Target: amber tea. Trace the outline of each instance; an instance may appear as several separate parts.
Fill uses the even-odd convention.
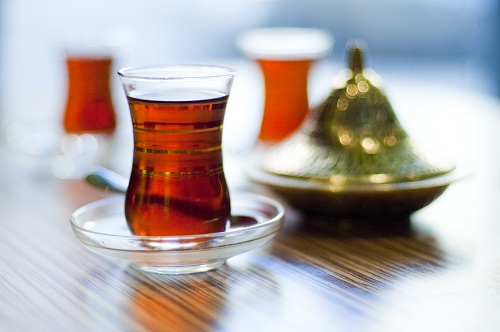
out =
[[[280,141],[287,137],[300,127],[307,114],[309,109],[309,105],[307,93],[307,79],[309,70],[313,61],[308,59],[304,60],[300,60],[258,59],[257,61],[261,68],[265,82],[265,100],[263,117],[259,134],[259,140],[268,143],[275,143]]]
[[[112,98],[110,88],[110,72],[112,64],[112,57],[102,57],[70,56],[66,60],[68,75],[68,85],[67,100],[63,122],[65,131],[69,133],[94,132],[94,131],[105,132],[110,132],[114,130],[116,125],[115,113],[112,103]]]
[[[157,101],[166,97],[154,96],[141,96],[149,100],[129,98],[130,111],[133,119],[134,143],[134,157],[130,182],[126,197],[126,216],[129,226],[135,235],[178,235],[208,233],[223,231],[230,216],[230,206],[229,195],[223,169],[221,144],[223,119],[227,101],[227,96],[218,97],[212,96],[205,99],[171,102]]]

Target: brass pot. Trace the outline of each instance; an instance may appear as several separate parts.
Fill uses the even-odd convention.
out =
[[[441,155],[423,147],[410,138],[399,122],[391,104],[378,83],[379,79],[373,71],[364,69],[363,60],[365,44],[358,41],[347,43],[349,67],[341,71],[336,78],[337,85],[322,104],[311,111],[301,128],[281,143],[266,147],[257,152],[247,168],[250,179],[268,186],[286,198],[292,205],[308,211],[331,215],[341,218],[361,218],[394,215],[407,215],[431,203],[454,181],[461,176],[455,164]]]

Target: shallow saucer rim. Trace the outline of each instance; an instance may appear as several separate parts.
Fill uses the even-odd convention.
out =
[[[231,197],[240,196],[253,197],[271,206],[277,210],[277,214],[264,222],[248,226],[220,232],[200,234],[173,236],[155,236],[125,235],[99,232],[87,229],[83,227],[76,222],[76,216],[90,209],[112,204],[125,199],[123,195],[118,195],[94,201],[80,207],[73,212],[70,218],[70,223],[72,228],[80,233],[87,234],[93,234],[101,236],[141,241],[142,240],[162,242],[181,241],[200,239],[207,239],[216,238],[222,236],[237,236],[248,232],[257,229],[270,227],[270,225],[281,225],[285,214],[285,209],[281,203],[273,199],[263,195],[246,192],[235,192],[230,193]]]

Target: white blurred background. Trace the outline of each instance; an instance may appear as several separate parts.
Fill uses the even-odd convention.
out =
[[[147,0],[143,1],[117,0],[0,0],[0,48],[2,77],[19,78],[22,86],[39,84],[27,80],[26,74],[40,76],[48,84],[59,75],[55,46],[62,41],[72,41],[84,38],[114,38],[114,42],[128,42],[128,48],[124,50],[122,62],[131,65],[193,61],[206,58],[240,56],[234,44],[234,36],[243,29],[267,26],[287,26],[318,27],[330,30],[337,42],[331,58],[342,61],[344,42],[353,37],[365,39],[368,43],[373,64],[385,61],[446,63],[462,71],[465,79],[476,74],[495,80],[497,75],[490,73],[490,68],[498,68],[499,18],[499,4],[494,0],[249,0]],[[493,87],[482,87],[488,91],[497,91]]]
[[[234,44],[234,36],[243,29],[267,26],[286,26],[319,27],[329,30],[335,37],[336,45],[331,56],[332,60],[343,61],[345,41],[353,37],[366,39],[370,48],[370,64],[374,66],[392,62],[396,65],[425,64],[450,70],[451,79],[460,80],[454,84],[498,94],[498,83],[499,5],[495,0],[242,0],[147,0],[143,1],[117,0],[0,0],[0,57],[3,98],[8,98],[12,89],[28,91],[42,83],[49,85],[61,78],[61,69],[56,46],[61,41],[69,42],[86,38],[107,38],[119,43],[128,43],[122,54],[121,63],[132,66],[171,62],[187,62],[240,55]],[[421,74],[435,75],[434,68]]]
[[[115,67],[187,62],[214,63],[232,65],[234,61],[245,61],[234,42],[235,36],[243,30],[252,28],[282,26],[311,27],[327,29],[335,38],[334,50],[326,59],[333,73],[344,65],[344,45],[349,38],[363,38],[369,45],[368,65],[373,68],[393,87],[408,79],[419,81],[423,84],[439,84],[490,95],[500,95],[499,82],[499,3],[494,0],[205,0],[42,0],[0,0],[0,116],[4,117],[25,112],[30,116],[37,114],[61,114],[65,99],[65,70],[60,47],[61,43],[74,43],[86,40],[110,42],[121,46]],[[258,67],[246,67],[236,81],[245,79],[245,74],[259,76]],[[117,92],[117,111],[122,114],[127,112],[123,95]],[[115,78],[115,88],[119,89]]]

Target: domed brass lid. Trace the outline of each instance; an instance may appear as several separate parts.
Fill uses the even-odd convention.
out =
[[[451,172],[455,167],[451,162],[432,152],[421,147],[410,138],[399,122],[388,99],[372,77],[371,72],[363,68],[363,54],[365,47],[362,42],[350,42],[348,48],[349,68],[342,71],[337,78],[342,78],[342,84],[334,90],[320,106],[312,111],[302,127],[287,140],[269,148],[260,166],[264,171],[277,175],[326,182],[333,185],[366,184],[378,184],[415,181],[421,180]]]

